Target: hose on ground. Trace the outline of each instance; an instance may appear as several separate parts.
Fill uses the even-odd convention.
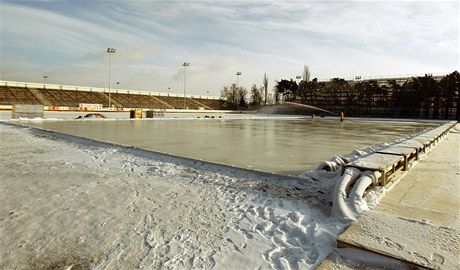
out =
[[[343,176],[336,185],[333,196],[333,206],[332,211],[335,216],[347,220],[356,220],[362,211],[363,200],[363,196],[367,188],[373,184],[377,183],[380,173],[371,171],[362,172],[356,168],[350,167],[345,169]],[[348,192],[353,184],[352,190],[348,193]]]

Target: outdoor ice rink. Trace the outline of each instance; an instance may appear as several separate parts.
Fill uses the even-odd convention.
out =
[[[350,224],[331,212],[332,195],[337,178],[316,180],[307,175],[289,177],[312,169],[322,161],[354,151],[368,150],[437,125],[437,122],[346,119],[343,124],[336,118],[280,117],[257,115],[215,115],[211,118],[195,115],[171,115],[161,119],[128,119],[129,114],[107,113],[108,119],[75,120],[81,113],[49,113],[43,119],[11,121],[19,126],[0,124],[0,195],[0,236],[0,268],[5,269],[314,269],[336,248],[336,237]],[[159,155],[145,156],[118,144],[127,145],[246,168],[221,167],[201,162],[191,165],[180,158],[156,159]],[[412,269],[410,265],[397,260],[354,251],[354,258],[364,258],[383,269]],[[65,136],[53,136],[53,132],[41,132],[21,125],[28,125],[54,131],[111,142],[116,144],[93,143],[89,140],[74,141]],[[381,188],[368,194],[370,208],[386,190]],[[283,174],[251,173],[248,168]],[[1,121],[9,120],[10,112],[1,112]]]
[[[44,120],[20,121],[19,123],[51,131],[146,149],[179,156],[239,167],[287,175],[297,175],[307,170],[311,170],[322,161],[338,155],[345,155],[356,149],[362,149],[393,141],[437,125],[436,121],[430,121],[351,119],[341,122],[336,117],[322,118],[256,115],[257,114],[166,114],[165,118],[149,119],[129,119],[129,113],[108,113],[109,119],[74,120],[77,117],[87,113],[65,113],[47,112]],[[5,111],[2,116],[9,117]]]

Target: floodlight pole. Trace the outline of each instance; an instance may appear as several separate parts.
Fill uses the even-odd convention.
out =
[[[46,75],[43,76],[44,81],[44,85],[43,87],[45,90],[46,80],[48,77],[47,75]]]
[[[109,73],[108,75],[109,91],[108,106],[110,110],[111,102],[111,55],[116,52],[116,49],[114,48],[107,48],[107,52],[109,55]]]
[[[236,74],[237,78],[237,90],[238,92],[239,84],[239,77],[242,73],[238,71]],[[236,106],[238,111],[239,107],[240,100],[238,100]]]
[[[190,63],[185,62],[181,65],[184,66],[184,109],[188,108],[186,106],[186,69],[188,65],[189,67]]]

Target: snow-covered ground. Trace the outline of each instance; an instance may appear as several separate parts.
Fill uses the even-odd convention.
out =
[[[313,269],[336,247],[335,238],[349,224],[331,214],[332,195],[337,178],[331,173],[324,178],[314,172],[306,173],[300,177],[278,176],[227,167],[198,163],[193,166],[178,159],[167,161],[150,157],[122,146],[86,142],[77,143],[28,128],[16,127],[0,123],[0,269],[236,269]],[[396,264],[384,259],[383,267]],[[371,198],[375,199],[382,191],[378,191]],[[363,151],[354,151],[359,155]]]
[[[163,162],[128,154],[115,147],[101,147],[77,144],[43,135],[37,136],[31,130],[1,125],[1,134],[0,214],[0,269],[31,269],[70,266],[81,266],[93,269],[219,269],[312,269],[335,247],[335,238],[345,225],[330,216],[330,193],[333,187],[308,179],[288,178],[284,180],[250,176],[242,172],[239,177],[229,176],[224,169],[220,173]]]

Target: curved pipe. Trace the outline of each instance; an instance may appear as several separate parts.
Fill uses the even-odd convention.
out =
[[[340,167],[345,165],[349,162],[347,158],[336,156],[329,161],[325,161],[320,164],[316,169],[317,170],[323,170],[328,172],[332,172],[337,171]]]
[[[347,158],[343,157],[335,156],[329,161],[325,161],[321,163],[318,166],[313,172],[309,174],[311,177],[317,180],[320,180],[320,178],[325,178],[330,179],[335,177],[342,173],[342,168],[349,162]]]
[[[367,170],[361,176],[356,182],[351,192],[351,198],[362,198],[366,189],[371,185],[377,183],[378,178],[380,177],[380,173]]]
[[[324,161],[319,164],[314,170],[307,172],[306,171],[303,175],[308,176],[317,181],[324,179],[330,179],[334,178],[338,176],[342,173],[342,168],[349,162],[347,158],[343,157],[341,157],[335,156],[337,157],[333,157],[330,161]]]
[[[352,210],[348,204],[348,200],[347,191],[351,185],[355,182],[357,178],[361,175],[361,171],[358,169],[350,167],[351,168],[346,168],[342,178],[338,182],[335,187],[333,198],[333,206],[332,211],[335,216],[347,219],[348,220],[356,220],[356,214]]]
[[[358,168],[347,168],[345,171],[343,176],[336,185],[334,192],[332,212],[338,217],[344,218],[347,220],[356,220],[364,208],[360,206],[363,204],[363,196],[366,189],[373,184],[377,183],[380,173],[367,170],[363,174]],[[354,184],[349,196],[346,194],[352,184]]]
[[[361,176],[356,182],[350,194],[350,198],[352,201],[352,205],[353,211],[357,214],[355,215],[360,215],[363,211],[363,210],[367,209],[367,203],[363,199],[364,193],[367,188],[372,185],[377,183],[378,179],[382,173],[378,172],[374,172],[369,170],[364,172]]]

